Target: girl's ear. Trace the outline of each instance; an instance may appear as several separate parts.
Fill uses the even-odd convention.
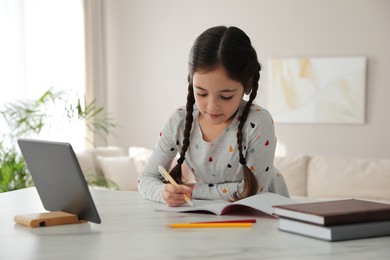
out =
[[[249,85],[244,88],[244,92],[246,95],[250,95],[252,90],[252,86]]]
[[[252,91],[253,85],[253,78],[252,78],[243,86],[245,86],[244,88],[244,92],[246,95],[250,95]]]

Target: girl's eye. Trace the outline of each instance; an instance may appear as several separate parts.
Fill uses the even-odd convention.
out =
[[[197,93],[198,96],[203,97],[207,96],[207,94],[203,93]]]
[[[229,97],[222,96],[220,97],[224,100],[228,100],[232,99],[233,96],[227,96]]]

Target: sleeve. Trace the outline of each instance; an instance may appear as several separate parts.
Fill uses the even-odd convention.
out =
[[[142,173],[138,179],[138,189],[142,196],[148,199],[159,202],[164,202],[162,198],[161,193],[164,187],[163,179],[158,170],[158,165],[164,166],[168,171],[171,164],[178,152],[177,147],[175,140],[173,136],[170,122],[177,122],[177,115],[173,114],[160,133],[157,143],[149,159],[146,164]]]
[[[278,171],[274,177],[270,185],[269,190],[271,192],[279,194],[286,197],[290,197],[289,194],[285,180],[282,174]]]
[[[196,183],[194,184],[193,193],[193,198],[200,199],[226,200],[233,200],[234,198],[234,193],[238,191],[241,192],[242,190],[243,185],[243,181],[237,181],[239,182],[235,182],[216,184]]]
[[[262,115],[254,117],[252,122],[248,122],[253,128],[249,129],[248,136],[249,137],[247,150],[246,151],[246,157],[247,165],[256,176],[259,183],[259,192],[272,192],[288,197],[287,187],[283,178],[279,171],[274,166],[274,159],[277,140],[275,135],[274,122],[270,113],[264,109],[253,111]]]

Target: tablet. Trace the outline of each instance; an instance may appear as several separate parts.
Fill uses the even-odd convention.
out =
[[[89,190],[88,185],[85,179],[76,156],[72,147],[69,143],[27,139],[18,139],[18,143],[25,161],[43,205],[47,211],[61,211],[77,215],[79,219],[96,223],[102,223]]]

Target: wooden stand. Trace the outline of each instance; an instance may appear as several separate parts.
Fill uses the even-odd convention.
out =
[[[14,221],[19,224],[29,227],[41,227],[59,225],[70,224],[81,223],[85,221],[80,221],[77,216],[77,215],[60,211],[55,211],[51,212],[34,214],[16,215],[14,218]]]

